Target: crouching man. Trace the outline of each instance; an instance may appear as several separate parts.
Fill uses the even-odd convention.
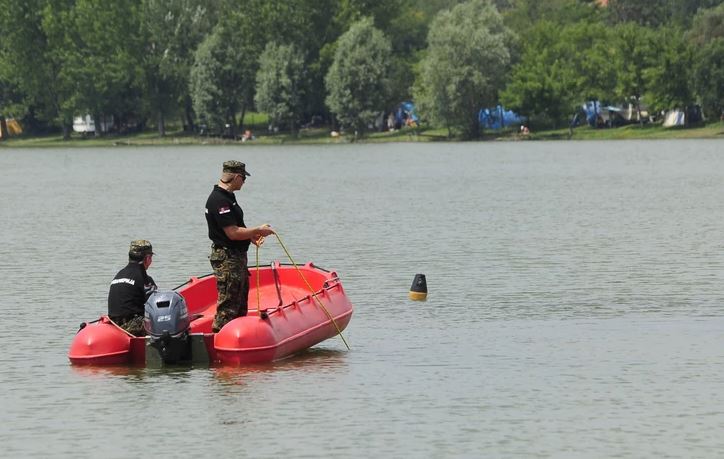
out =
[[[119,326],[134,336],[144,336],[144,305],[150,294],[158,288],[152,278],[146,273],[152,262],[153,253],[151,243],[146,240],[135,240],[131,242],[129,253],[129,264],[119,271],[111,283],[108,296],[108,317]]]

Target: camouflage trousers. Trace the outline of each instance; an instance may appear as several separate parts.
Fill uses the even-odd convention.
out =
[[[213,245],[210,260],[216,280],[218,297],[217,310],[212,327],[212,331],[217,332],[228,322],[238,317],[245,316],[248,309],[249,275],[246,252],[220,247]]]
[[[117,325],[131,334],[138,337],[145,336],[144,321],[144,316],[140,315],[136,315],[125,318],[122,318],[114,321]]]

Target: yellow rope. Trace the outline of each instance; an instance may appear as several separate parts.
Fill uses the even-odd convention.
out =
[[[282,241],[278,233],[274,233],[278,241],[283,249],[296,270],[300,275],[303,280],[309,289],[313,297],[317,302],[334,325],[339,335],[343,341],[348,350],[351,350],[339,327],[334,319],[327,309],[322,303],[317,296],[314,290],[305,277],[293,259],[291,255]]]
[[[119,325],[115,322],[108,316],[106,316],[109,322],[114,325],[121,330],[131,337],[136,337],[136,336],[126,330]]]
[[[257,243],[256,248],[256,282],[257,304],[257,311],[259,316],[262,317],[262,312],[260,306],[260,289],[259,266],[259,246]]]

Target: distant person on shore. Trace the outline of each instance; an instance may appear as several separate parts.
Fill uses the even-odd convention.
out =
[[[242,136],[242,142],[250,141],[255,139],[255,137],[252,132],[251,130],[245,130],[244,134]]]
[[[217,311],[211,329],[215,334],[228,322],[238,317],[245,316],[248,310],[249,274],[247,266],[247,253],[250,243],[260,245],[265,237],[275,233],[268,224],[247,229],[244,220],[244,214],[236,199],[234,191],[240,190],[250,175],[242,162],[231,160],[223,163],[222,176],[207,199],[205,211],[209,237],[212,242],[211,253],[209,259],[216,278],[218,296]]]
[[[151,293],[158,288],[152,278],[146,273],[152,262],[153,252],[151,243],[146,240],[135,240],[130,243],[128,265],[119,271],[111,283],[108,296],[108,316],[112,321],[132,335],[145,336],[144,321],[145,303]]]

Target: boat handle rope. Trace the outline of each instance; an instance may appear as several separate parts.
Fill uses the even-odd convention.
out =
[[[349,351],[351,349],[334,318],[318,297],[313,288],[307,280],[290,254],[278,233],[275,232],[274,234],[283,250],[298,273],[311,292],[311,296],[314,298],[335,327],[338,334]],[[256,273],[257,309],[260,315],[262,314],[260,306],[259,273],[259,245],[256,245]]]
[[[257,305],[257,313],[261,318],[265,318],[260,306],[260,278],[259,273],[260,275],[259,269],[260,265],[259,260],[259,246],[262,242],[258,242],[255,244],[256,250],[256,283]]]

